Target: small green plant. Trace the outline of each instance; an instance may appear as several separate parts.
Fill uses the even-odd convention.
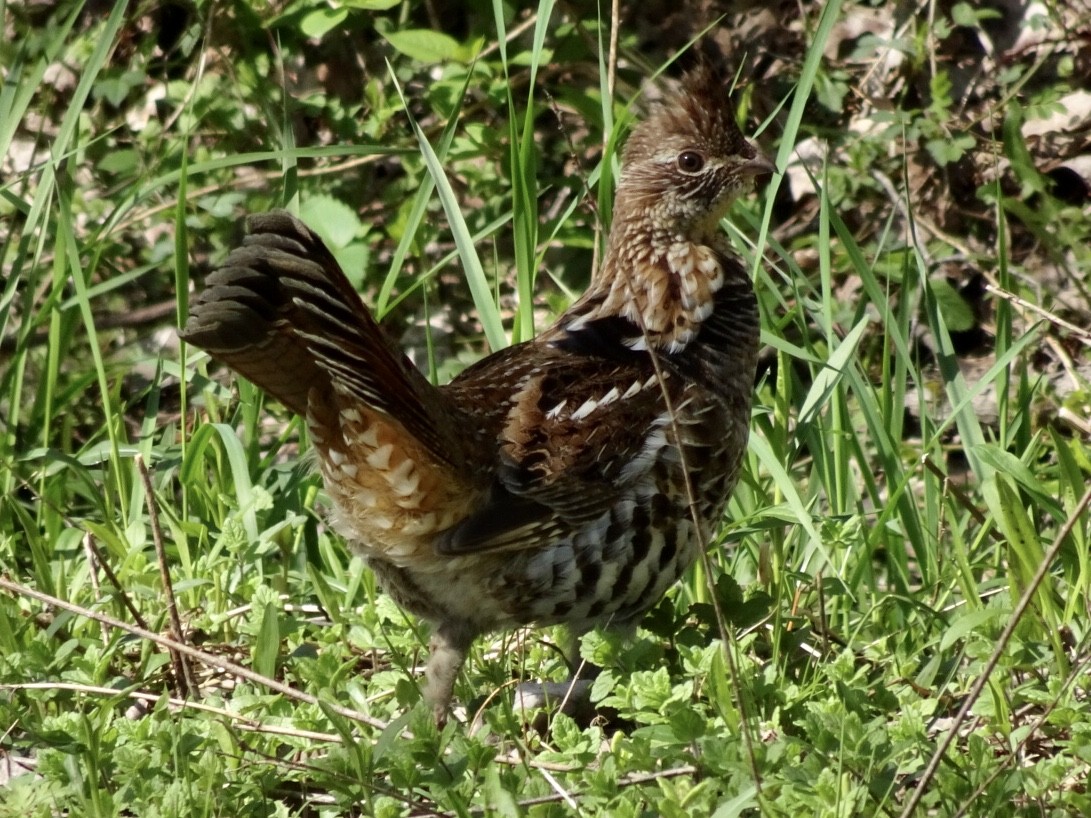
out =
[[[1061,109],[1078,84],[1083,42],[1049,28],[1056,51],[1014,51],[971,78],[957,56],[1006,23],[971,3],[937,7],[930,26],[914,17],[829,48],[841,21],[879,9],[863,2],[803,3],[767,52],[735,16],[714,27],[746,70],[776,69],[738,94],[784,171],[804,138],[822,144],[810,194],[745,197],[725,226],[755,271],[766,343],[744,476],[708,560],[667,597],[630,641],[590,634],[580,655],[603,668],[592,689],[602,717],[591,725],[551,713],[535,729],[512,707],[514,679],[567,677],[552,633],[518,632],[477,647],[456,690],[467,719],[438,733],[418,699],[428,635],[390,601],[327,524],[322,484],[309,470],[306,431],[246,382],[225,379],[171,332],[185,318],[190,289],[239,242],[242,214],[288,205],[322,233],[377,314],[428,375],[441,381],[493,348],[530,336],[583,289],[594,266],[630,101],[688,38],[678,16],[613,22],[599,5],[541,3],[527,14],[511,5],[301,1],[276,7],[248,2],[173,4],[7,4],[0,53],[0,687],[0,816],[533,814],[538,815],[1084,815],[1091,734],[1084,684],[1089,656],[1088,369],[1091,249],[1086,203],[1059,197],[1052,154],[1066,150],[1063,130],[1048,142],[1026,125]],[[1061,3],[1034,26],[1068,18]],[[182,627],[168,615],[167,574]]]

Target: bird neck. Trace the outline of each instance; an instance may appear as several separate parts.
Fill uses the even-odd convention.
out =
[[[691,225],[684,231],[662,227],[661,221],[638,217],[615,220],[603,264],[586,298],[597,306],[592,310],[599,316],[621,316],[634,324],[641,334],[629,344],[632,349],[656,349],[670,353],[680,352],[693,340],[702,324],[713,311],[716,294],[725,282],[724,256],[732,253],[730,246],[716,225]]]

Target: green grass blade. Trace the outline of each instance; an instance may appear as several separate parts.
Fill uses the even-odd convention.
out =
[[[494,351],[506,347],[508,342],[491,288],[456,196],[437,157],[426,136],[410,113],[401,89],[398,85],[397,89],[429,172],[436,186],[441,203],[447,216],[463,267],[464,273],[488,343]],[[390,75],[396,84],[392,69]]]

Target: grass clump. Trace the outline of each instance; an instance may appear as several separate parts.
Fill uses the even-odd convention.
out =
[[[510,704],[513,679],[564,679],[560,655],[537,633],[505,634],[478,646],[455,692],[480,722],[435,732],[416,687],[428,637],[389,600],[323,522],[324,492],[306,465],[308,444],[297,420],[175,341],[191,288],[238,240],[241,213],[290,205],[321,231],[366,298],[429,375],[441,381],[492,348],[529,336],[584,287],[596,258],[629,101],[677,49],[711,23],[664,15],[613,22],[595,5],[542,3],[527,15],[498,4],[464,4],[452,22],[424,2],[302,3],[270,9],[261,4],[112,4],[99,16],[83,4],[5,5],[0,97],[0,759],[0,815],[639,814],[1002,815],[1087,813],[1088,544],[1089,248],[1087,200],[1074,181],[1079,135],[1035,123],[1075,105],[1085,43],[1065,36],[1066,8],[1016,21],[961,4],[936,4],[931,23],[883,16],[866,3],[805,4],[778,28],[741,12],[711,28],[741,72],[741,113],[784,170],[767,193],[738,203],[727,227],[755,269],[766,344],[744,477],[710,559],[662,602],[630,643],[592,634],[581,651],[603,669],[594,697],[614,717],[588,726],[554,715],[545,733],[528,728]],[[988,71],[978,75],[958,56],[973,46]],[[180,625],[171,625],[166,569]]]

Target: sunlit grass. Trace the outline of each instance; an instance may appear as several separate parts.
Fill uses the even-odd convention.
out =
[[[990,324],[995,355],[971,374],[955,348],[947,292],[935,273],[936,245],[914,227],[919,204],[903,185],[872,231],[859,231],[833,180],[846,168],[819,166],[815,217],[804,234],[782,240],[770,196],[741,200],[726,227],[755,272],[765,348],[744,475],[709,560],[654,610],[634,641],[589,635],[582,654],[603,667],[594,695],[615,717],[588,727],[558,715],[545,736],[527,728],[512,707],[513,682],[568,674],[550,633],[503,634],[477,644],[455,693],[480,726],[435,730],[416,686],[427,651],[427,630],[378,592],[373,577],[324,523],[325,500],[302,425],[248,383],[221,379],[203,354],[175,343],[167,324],[184,319],[190,285],[225,255],[242,212],[325,201],[380,204],[350,227],[349,252],[367,260],[361,287],[382,318],[408,330],[433,376],[532,333],[544,312],[564,306],[594,257],[595,221],[607,219],[628,91],[609,97],[606,80],[553,101],[543,94],[567,31],[582,25],[583,58],[605,77],[609,25],[542,4],[521,36],[499,2],[477,62],[436,67],[422,86],[419,67],[396,59],[369,88],[367,110],[342,110],[260,76],[265,50],[238,52],[232,76],[191,75],[173,85],[161,132],[134,135],[104,97],[123,78],[116,51],[127,30],[126,3],[95,24],[70,11],[7,50],[0,97],[0,146],[6,156],[37,115],[58,125],[32,165],[0,183],[0,362],[0,752],[34,767],[0,787],[0,815],[518,814],[666,814],[901,814],[920,787],[922,810],[979,815],[1086,810],[1088,608],[1090,527],[1085,496],[1091,464],[1086,441],[1044,421],[1056,396],[1027,363],[1053,330],[999,298]],[[824,78],[823,43],[843,4],[825,4],[778,134],[782,170],[807,126],[807,102]],[[94,618],[96,614],[162,635],[170,632],[151,519],[158,519],[197,691],[180,692],[167,646]],[[561,109],[588,112],[581,148],[596,159],[573,180],[546,147]],[[368,137],[328,146],[297,145],[290,105],[315,105],[331,128],[355,126]],[[1021,293],[1002,190],[996,190],[993,266],[999,288]],[[80,70],[60,108],[40,91],[47,68],[60,59]],[[381,193],[353,189],[361,169],[396,160],[400,174]],[[120,136],[142,159],[113,176],[99,166]],[[166,321],[125,323],[147,303],[167,303]],[[471,313],[483,337],[464,341],[450,325]],[[248,113],[281,109],[281,120],[244,127]],[[212,656],[257,673],[224,673]],[[138,455],[150,468],[151,495],[139,476]],[[985,396],[994,400],[996,420],[980,416]],[[31,591],[78,608],[50,606]]]

